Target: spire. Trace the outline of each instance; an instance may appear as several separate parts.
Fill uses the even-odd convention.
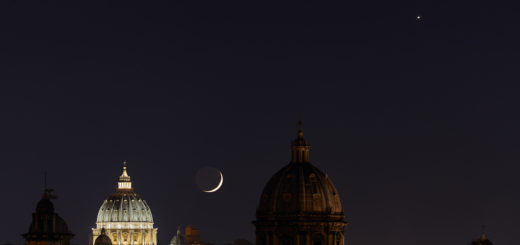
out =
[[[118,187],[118,189],[132,189],[131,180],[130,176],[127,173],[126,161],[123,161],[123,170],[122,174],[119,178]]]
[[[44,171],[44,190],[47,189],[47,173],[48,172]]]
[[[307,163],[309,162],[309,158],[310,146],[303,136],[302,123],[300,120],[298,123],[298,128],[297,138],[293,141],[291,146],[292,156],[292,161],[290,162],[299,163]]]
[[[123,166],[124,164],[123,168],[123,172],[121,177],[129,177],[126,170],[127,169],[126,165],[126,161],[123,161]]]
[[[303,137],[302,122],[300,119],[298,122],[298,138],[302,138]]]

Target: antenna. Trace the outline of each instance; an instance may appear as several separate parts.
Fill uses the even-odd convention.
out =
[[[44,171],[44,190],[48,189],[47,188],[47,173],[48,172]]]

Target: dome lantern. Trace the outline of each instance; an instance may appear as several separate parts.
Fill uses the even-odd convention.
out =
[[[127,173],[126,161],[124,161],[123,164],[124,164],[123,168],[123,172],[121,176],[119,177],[118,188],[119,189],[132,189],[132,185],[130,176]]]
[[[299,126],[299,130],[298,131],[297,138],[292,142],[291,146],[292,158],[291,162],[298,163],[307,163],[309,162],[309,158],[310,146],[303,136],[302,123],[301,121],[298,122]]]

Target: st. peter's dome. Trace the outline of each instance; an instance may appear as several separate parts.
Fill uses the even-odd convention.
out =
[[[96,228],[93,228],[90,238],[89,245],[97,245],[97,240],[100,236],[100,242],[106,243],[109,241],[102,237],[105,235],[111,240],[112,244],[123,245],[157,245],[157,228],[154,228],[153,218],[149,205],[133,190],[131,179],[127,173],[126,162],[124,162],[123,173],[119,178],[117,190],[105,200],[101,206],[98,213],[96,223]]]
[[[116,228],[109,225],[131,224],[129,223],[120,223],[123,222],[130,222],[134,224],[149,226],[153,225],[153,219],[151,211],[145,200],[142,199],[138,194],[134,192],[130,178],[127,173],[125,165],[123,171],[123,172],[119,179],[117,190],[105,200],[99,210],[96,223],[98,224],[98,228]]]

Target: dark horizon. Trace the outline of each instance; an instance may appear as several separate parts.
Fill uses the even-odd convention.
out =
[[[520,117],[516,112],[520,101],[519,93],[520,21],[516,17],[519,4],[464,0],[450,3],[432,1],[299,3],[195,2],[186,3],[162,0],[148,2],[28,0],[0,2],[0,42],[1,184],[6,191],[1,206],[6,213],[0,228],[3,235],[0,242],[23,243],[21,234],[27,232],[35,207],[43,191],[43,174],[47,172],[47,181],[60,199],[54,200],[56,209],[76,235],[72,243],[85,244],[102,202],[114,191],[125,159],[135,190],[149,203],[162,245],[168,243],[179,225],[193,224],[200,229],[202,240],[220,245],[242,238],[254,241],[253,221],[262,190],[271,176],[290,161],[290,141],[296,137],[297,121],[303,119],[305,135],[312,147],[310,159],[315,166],[327,173],[339,192],[348,225],[345,234],[347,244],[451,245],[467,244],[481,233],[483,224],[490,240],[496,245],[513,244],[517,239],[520,199],[518,192]],[[206,165],[222,170],[225,179],[222,189],[214,193],[200,192],[195,182],[195,173]]]

